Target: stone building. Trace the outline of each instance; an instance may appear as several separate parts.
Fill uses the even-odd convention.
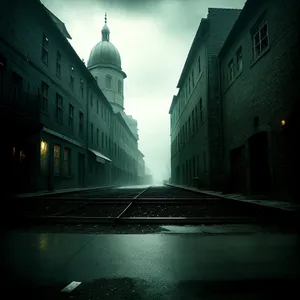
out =
[[[172,103],[169,111],[171,124],[171,180],[173,183],[193,185],[193,178],[197,177],[197,185],[207,188],[218,189],[222,184],[222,152],[221,135],[222,131],[221,124],[221,111],[218,85],[217,66],[217,55],[239,14],[241,10],[233,9],[209,8],[207,18],[202,19],[190,49],[177,86],[178,90],[177,95],[173,97]]]
[[[226,187],[228,191],[247,194],[270,195],[277,198],[285,199],[296,198],[296,171],[298,146],[297,137],[299,130],[299,122],[296,116],[299,106],[298,86],[299,64],[300,1],[269,0],[265,1],[253,0],[248,0],[220,52],[219,56],[221,87],[223,130],[224,168],[227,180]]]
[[[71,38],[63,22],[61,21],[37,0],[24,1],[18,0],[5,1],[0,12],[0,93],[1,133],[7,142],[0,149],[7,162],[1,171],[6,180],[5,187],[12,192],[70,188],[85,186],[136,182],[138,177],[138,139],[125,121],[121,113],[115,110],[93,76],[71,46],[67,39]],[[117,104],[122,103],[123,95],[119,95]]]

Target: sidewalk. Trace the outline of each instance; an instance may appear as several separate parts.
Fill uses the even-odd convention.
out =
[[[30,198],[34,197],[47,196],[54,195],[71,193],[73,192],[90,191],[94,190],[112,188],[116,186],[98,186],[96,187],[77,188],[65,189],[50,191],[42,191],[29,193],[19,194],[14,195],[15,198]]]
[[[228,199],[245,202],[265,206],[276,208],[287,211],[297,211],[300,209],[300,205],[298,204],[293,203],[274,200],[253,200],[247,199],[247,197],[243,195],[237,194],[225,194],[221,192],[212,191],[199,189],[193,187],[189,187],[180,185],[170,184],[168,183],[167,185],[175,187],[200,193],[203,193],[209,195],[223,198]]]

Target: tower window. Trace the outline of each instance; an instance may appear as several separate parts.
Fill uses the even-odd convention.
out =
[[[106,75],[106,88],[111,89],[112,81],[112,77],[110,75]]]
[[[118,93],[122,93],[122,83],[120,79],[118,82]]]

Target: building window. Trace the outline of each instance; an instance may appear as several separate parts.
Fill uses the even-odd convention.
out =
[[[97,127],[97,137],[96,135],[97,142],[97,146],[99,146],[99,130]]]
[[[191,79],[189,75],[188,79],[188,83],[189,93],[190,96],[191,90]]]
[[[79,132],[80,136],[83,136],[83,119],[84,117],[82,112],[79,112]]]
[[[42,57],[41,57],[43,62],[47,65],[48,65],[48,57],[49,45],[49,41],[45,34],[43,34],[42,49]]]
[[[195,130],[195,111],[193,108],[192,115],[192,131],[194,134]]]
[[[90,132],[91,136],[91,143],[92,145],[94,140],[93,137],[93,130],[94,128],[92,122],[90,127],[91,131],[91,134]]]
[[[200,55],[198,58],[198,72],[200,75],[201,71],[201,64]]]
[[[199,103],[199,108],[200,120],[201,124],[203,121],[203,108],[202,99],[201,97]]]
[[[96,104],[97,102],[96,107],[97,105],[96,109],[98,115],[99,113],[99,101],[98,98]]]
[[[56,119],[58,122],[62,122],[63,120],[63,100],[62,96],[57,93],[56,94]]]
[[[44,174],[48,172],[48,143],[46,141],[42,140],[41,139],[40,148],[40,164],[41,172]]]
[[[42,111],[46,113],[48,112],[48,97],[49,87],[43,80],[42,83],[42,94],[41,111]]]
[[[66,147],[64,149],[64,156],[63,160],[64,158],[63,169],[63,175],[66,176],[70,176],[71,174],[71,168],[70,157],[71,149]]]
[[[112,81],[112,77],[110,75],[106,75],[106,87],[107,89],[111,89]]]
[[[84,83],[82,79],[80,81],[80,90],[81,96],[83,99],[84,95]]]
[[[234,66],[233,59],[231,59],[228,65],[228,79],[229,83],[233,80],[234,76]]]
[[[121,95],[122,91],[122,83],[120,79],[118,82],[118,93],[120,93]]]
[[[242,47],[240,46],[237,51],[236,53],[237,67],[237,71],[239,72],[241,71],[243,66],[242,63]]]
[[[56,75],[61,78],[61,54],[58,50],[57,52],[56,65]]]
[[[104,108],[102,104],[101,109],[101,117],[103,120],[104,116]]]
[[[195,84],[194,77],[194,70],[192,70],[192,86],[193,88]]]
[[[12,100],[15,102],[19,102],[21,100],[22,90],[23,78],[21,76],[14,72],[12,72]]]
[[[189,115],[188,122],[188,138],[190,138],[191,134],[191,118]]]
[[[104,148],[104,134],[102,131],[101,140],[101,147]]]
[[[73,105],[69,104],[69,128],[72,132],[73,131],[74,117],[74,109]]]
[[[90,97],[90,104],[92,108],[93,106],[93,95],[91,92]]]
[[[98,84],[98,76],[96,76],[94,77],[97,84]]]
[[[74,89],[74,68],[75,67],[71,66],[70,71],[70,86],[73,91]]]
[[[186,83],[185,91],[186,101],[187,103],[188,97],[188,83]]]
[[[60,173],[60,145],[56,144],[54,146],[54,173],[55,175],[59,175]]]
[[[252,36],[253,44],[253,53],[254,59],[258,58],[269,46],[268,27],[268,25],[266,21],[262,26],[261,23],[260,23],[255,26],[252,31],[253,32]]]

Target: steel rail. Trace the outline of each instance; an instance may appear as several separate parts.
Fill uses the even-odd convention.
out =
[[[263,218],[261,217],[122,217],[118,219],[116,217],[88,217],[66,216],[27,216],[22,220],[29,223],[51,223],[55,222],[61,224],[77,223],[92,224],[114,224],[117,219],[118,223],[125,224],[183,224],[187,225],[192,224],[212,224],[248,224],[267,223],[274,222],[278,225],[278,218],[274,217]],[[286,220],[281,220],[286,224],[294,221],[290,218]]]
[[[146,192],[147,190],[151,188],[151,186],[148,187],[142,191],[137,195],[133,198],[133,199],[120,214],[116,217],[115,222],[117,222],[128,209],[132,206],[136,199]]]
[[[100,202],[98,200],[102,198],[89,198],[87,199],[91,199],[91,200],[82,204],[78,206],[73,207],[69,209],[55,213],[53,216],[61,216],[69,213],[78,209],[80,209],[84,207],[92,204],[96,204]],[[127,204],[126,203],[126,201],[132,201],[132,198],[127,199],[122,203],[117,203],[121,205]],[[142,192],[137,195],[139,195],[143,193],[145,191],[142,191]],[[112,202],[109,204],[117,204]],[[59,199],[61,202],[61,200],[59,197],[57,200]],[[70,200],[72,199],[71,197]],[[74,202],[74,197],[73,200]]]

